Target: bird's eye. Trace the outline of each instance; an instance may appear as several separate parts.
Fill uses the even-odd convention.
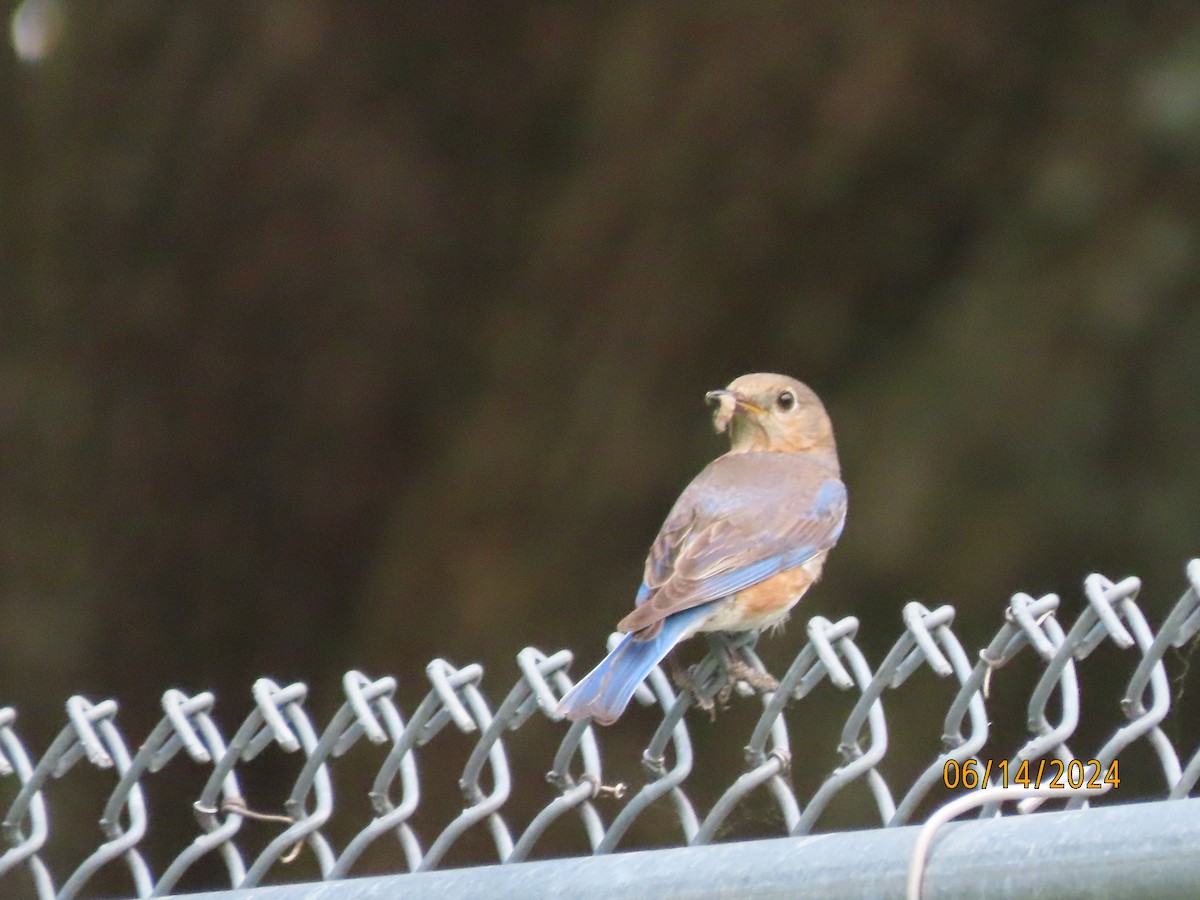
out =
[[[782,391],[777,399],[777,405],[779,409],[785,412],[791,411],[794,407],[796,402],[794,394],[789,391]]]

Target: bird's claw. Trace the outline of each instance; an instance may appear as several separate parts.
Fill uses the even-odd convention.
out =
[[[723,710],[727,708],[733,692],[733,683],[728,683],[717,691],[715,695],[704,695],[693,688],[689,689],[693,696],[695,705],[701,710],[708,713],[711,721],[715,722],[718,710]]]
[[[778,689],[780,683],[768,672],[755,668],[739,658],[733,657],[726,662],[726,669],[729,682],[726,689],[732,691],[732,685],[737,682],[742,682],[759,692],[772,692]]]
[[[673,658],[668,661],[671,679],[677,689],[691,694],[696,707],[706,712],[714,722],[718,710],[727,707],[738,683],[743,683],[759,693],[776,691],[780,684],[770,673],[751,665],[726,647],[722,660],[725,682],[714,691],[715,685],[706,678],[704,683],[695,677],[695,666],[685,669]]]
[[[710,720],[715,721],[718,709],[723,709],[727,707],[733,688],[732,682],[727,683],[714,693],[710,689],[705,690],[703,685],[692,674],[695,667],[691,667],[686,670],[672,660],[670,667],[670,677],[678,691],[691,693],[696,708],[709,714]]]

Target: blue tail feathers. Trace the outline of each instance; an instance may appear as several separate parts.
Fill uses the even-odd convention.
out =
[[[636,689],[654,668],[685,635],[689,627],[711,613],[711,602],[673,614],[665,619],[660,633],[648,640],[639,640],[632,634],[626,634],[619,644],[586,676],[565,695],[558,706],[558,713],[570,719],[592,718],[601,725],[611,724],[622,714]]]

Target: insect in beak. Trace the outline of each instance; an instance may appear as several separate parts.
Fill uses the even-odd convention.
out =
[[[717,409],[714,415],[714,427],[718,433],[722,433],[726,430],[736,411],[739,407],[761,413],[763,409],[732,391],[725,389],[711,391],[705,394],[706,401],[717,405]]]

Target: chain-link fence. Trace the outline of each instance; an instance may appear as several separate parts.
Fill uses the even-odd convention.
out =
[[[920,890],[922,869],[940,824],[970,808],[992,829],[1045,805],[1080,811],[1107,804],[1122,778],[1122,755],[1137,743],[1162,773],[1152,807],[1182,811],[1195,805],[1156,802],[1186,798],[1200,777],[1200,750],[1175,745],[1160,726],[1174,701],[1163,657],[1200,633],[1200,559],[1187,565],[1188,587],[1155,632],[1137,602],[1140,581],[1089,576],[1083,585],[1086,604],[1068,629],[1059,621],[1059,597],[1014,594],[994,638],[977,654],[969,654],[952,630],[955,609],[910,603],[903,609],[903,630],[875,669],[856,643],[858,620],[814,618],[807,623],[807,640],[773,692],[761,695],[762,710],[745,741],[745,769],[727,774],[727,787],[707,809],[698,809],[687,791],[695,754],[684,714],[697,702],[726,700],[729,690],[721,653],[711,653],[690,672],[697,689],[680,691],[657,669],[635,695],[643,705],[660,708],[662,717],[642,756],[645,781],[636,787],[606,781],[596,729],[585,722],[560,726],[557,747],[524,747],[519,769],[543,771],[558,795],[518,827],[508,809],[513,782],[506,739],[536,716],[554,720],[557,701],[570,686],[571,652],[519,651],[519,678],[495,708],[483,694],[481,667],[434,660],[427,668],[430,690],[408,717],[395,702],[396,680],[347,673],[342,705],[322,728],[305,709],[307,686],[260,679],[253,687],[254,708],[228,739],[216,721],[213,694],[164,693],[162,719],[134,753],[117,724],[117,702],[70,698],[65,727],[39,756],[18,737],[16,711],[0,708],[0,803],[6,803],[0,895],[60,898],[86,896],[95,875],[107,866],[124,868],[131,897],[172,894],[201,860],[219,859],[223,883],[238,889],[286,879],[288,861],[308,850],[325,881],[352,878],[368,848],[390,842],[396,872],[421,873],[439,869],[458,840],[475,829],[486,835],[497,863],[536,859],[548,833],[574,819],[596,856],[623,849],[632,825],[650,809],[669,810],[682,845],[712,844],[747,798],[768,798],[781,835],[804,836],[819,830],[830,803],[851,785],[865,783],[880,827],[927,822],[910,847],[910,894]],[[928,765],[903,783],[880,772],[890,742],[885,700],[920,672],[954,684],[949,708],[925,704],[923,715],[942,722],[943,748],[928,748]],[[112,785],[99,820],[102,842],[70,871],[52,872],[45,858],[55,835],[47,795],[51,779],[71,779],[83,771],[108,773]],[[153,826],[145,791],[156,780],[171,780],[172,761],[184,753],[207,777],[192,807],[199,834],[172,858],[147,860],[144,840]],[[1081,678],[1076,664],[1104,645],[1129,654],[1132,671],[1121,696],[1109,699],[1123,721],[1101,744],[1078,754],[1070,745],[1080,723]],[[838,735],[804,733],[805,746],[836,743],[842,760],[809,795],[800,796],[793,778],[792,735],[803,718],[806,698],[825,681],[854,701]],[[1028,737],[1013,756],[988,758],[992,673],[1019,658],[1032,660],[1037,672],[1026,706]],[[447,807],[446,796],[427,798],[419,772],[453,731],[474,737],[459,779],[461,812],[424,835],[413,825],[421,809]],[[354,823],[339,847],[330,836],[332,823],[364,806],[335,802],[334,779],[340,759],[365,739],[386,754],[367,792],[372,818]],[[256,810],[244,791],[254,760],[270,748],[294,761],[295,777],[284,810]],[[242,826],[251,819],[276,829],[265,845],[249,851]],[[762,669],[751,643],[731,646],[744,663]],[[1104,831],[1100,811],[1087,813],[1093,836]],[[773,842],[747,842],[741,860],[755,859],[755,847]],[[958,798],[929,812],[950,792]]]

